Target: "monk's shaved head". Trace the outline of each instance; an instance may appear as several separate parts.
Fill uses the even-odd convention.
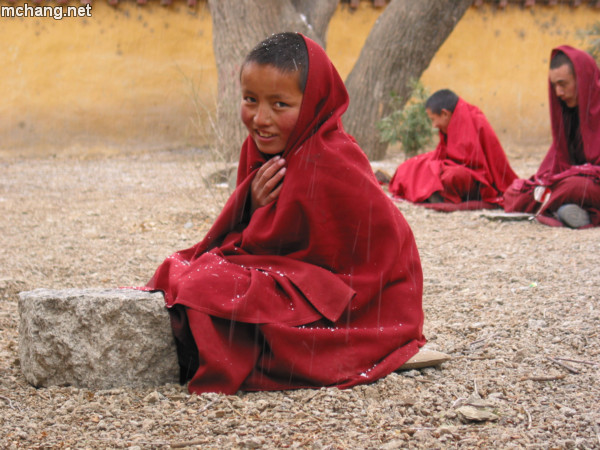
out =
[[[559,50],[555,54],[552,58],[550,62],[550,69],[556,69],[564,65],[568,65],[572,74],[574,74],[574,70],[573,63],[565,53]]]

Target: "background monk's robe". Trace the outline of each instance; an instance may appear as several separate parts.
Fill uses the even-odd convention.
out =
[[[424,202],[434,193],[439,191],[445,202],[426,206],[441,210],[492,208],[497,207],[501,202],[503,192],[517,176],[510,166],[503,149],[494,131],[482,112],[476,107],[460,98],[451,117],[446,135],[439,131],[439,144],[434,151],[415,156],[399,166],[389,184],[389,190],[395,197],[405,199],[415,203]]]
[[[145,289],[164,291],[179,346],[182,369],[192,371],[188,389],[196,393],[212,391],[232,394],[239,390],[274,390],[309,387],[336,386],[343,388],[374,381],[401,367],[423,345],[422,274],[420,259],[412,232],[399,210],[381,188],[363,151],[342,128],[341,117],[348,105],[348,96],[342,80],[323,50],[314,42],[305,38],[309,54],[309,74],[298,121],[283,154],[288,166],[279,197],[273,202],[256,210],[248,220],[246,208],[251,182],[257,170],[267,160],[250,137],[243,144],[238,171],[237,187],[204,240],[191,248],[175,253],[160,266]]]
[[[548,152],[536,173],[528,179],[517,179],[505,193],[504,207],[507,212],[536,212],[538,221],[553,226],[563,226],[562,222],[555,218],[554,214],[562,204],[575,203],[589,212],[591,226],[600,226],[600,70],[591,56],[585,52],[568,46],[561,46],[552,50],[551,60],[559,49],[564,52],[573,63],[577,85],[577,94],[578,104],[575,108],[579,119],[579,135],[575,139],[582,143],[583,148],[575,149],[574,145],[569,145],[574,135],[566,131],[565,122],[566,105],[558,98],[552,85],[549,80],[549,96],[551,123],[553,140]],[[533,193],[536,186],[545,186],[550,192],[549,201],[544,204],[537,202],[534,198]]]

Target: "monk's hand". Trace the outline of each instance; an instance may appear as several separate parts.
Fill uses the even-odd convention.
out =
[[[251,184],[251,214],[258,208],[266,205],[276,199],[280,192],[282,185],[282,181],[286,171],[284,159],[278,155],[265,162],[257,172]]]

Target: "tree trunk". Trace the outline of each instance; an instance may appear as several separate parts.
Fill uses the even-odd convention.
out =
[[[218,152],[227,160],[235,159],[247,133],[239,117],[240,94],[239,75],[241,63],[248,52],[259,42],[271,34],[286,31],[299,32],[322,44],[327,30],[327,26],[338,0],[318,1],[314,0],[208,0],[213,26],[213,45],[217,67],[218,80],[217,111],[215,123],[216,145]],[[310,20],[315,20],[315,25],[311,27]]]
[[[292,0],[292,3],[299,14],[305,17],[307,22],[311,27],[323,48],[326,48],[326,36],[329,23],[338,6],[339,0]]]
[[[440,47],[471,4],[473,0],[392,0],[381,15],[368,37],[357,61],[346,82],[350,97],[350,106],[343,118],[345,129],[353,135],[371,160],[383,159],[388,145],[379,141],[379,133],[376,126],[377,122],[390,113],[389,101],[392,92],[398,94],[404,103],[410,98],[410,79],[419,79]]]

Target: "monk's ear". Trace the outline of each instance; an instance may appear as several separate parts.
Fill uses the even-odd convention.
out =
[[[444,118],[450,118],[452,114],[452,112],[446,109],[442,109],[440,113]]]

